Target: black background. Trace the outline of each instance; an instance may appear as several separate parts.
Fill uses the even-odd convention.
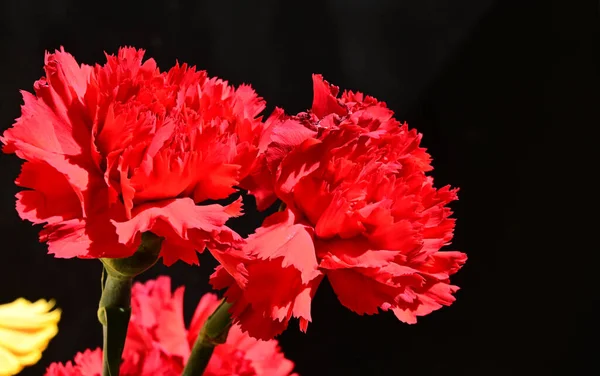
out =
[[[466,252],[470,260],[453,281],[461,287],[456,304],[431,314],[412,327],[398,322],[391,313],[360,317],[343,308],[325,282],[314,299],[313,320],[306,335],[299,333],[295,323],[280,338],[282,347],[302,375],[422,375],[597,374],[598,334],[597,251],[596,230],[598,194],[593,182],[597,173],[593,133],[599,122],[599,37],[597,1],[566,1],[562,4],[545,1],[438,0],[216,1],[177,1],[111,2],[4,0],[0,6],[0,131],[8,128],[19,114],[20,89],[31,90],[34,81],[42,75],[43,51],[64,45],[82,63],[104,62],[103,51],[114,53],[121,44],[144,48],[165,70],[177,60],[193,64],[235,84],[249,82],[272,108],[277,104],[292,113],[307,109],[312,102],[311,73],[316,72],[343,88],[363,91],[386,101],[399,117],[424,134],[423,142],[433,156],[437,186],[448,184],[460,187],[460,201],[453,205],[458,222],[453,248]],[[94,318],[100,291],[100,262],[53,259],[37,240],[38,229],[19,219],[14,209],[14,183],[21,162],[14,156],[0,155],[0,302],[8,302],[22,295],[28,299],[55,298],[64,312],[58,336],[52,341],[39,365],[25,370],[24,375],[40,375],[50,362],[71,360],[77,351],[101,346],[101,330]],[[199,297],[208,290],[207,278],[215,263],[203,255],[200,269],[178,264],[168,269],[161,266],[144,275],[143,279],[168,272],[176,285],[187,285],[186,312],[188,320]],[[232,225],[245,235],[262,220],[257,215]]]

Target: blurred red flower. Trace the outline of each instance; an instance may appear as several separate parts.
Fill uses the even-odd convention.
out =
[[[392,310],[399,319],[407,323],[415,323],[416,319],[454,301],[453,293],[459,288],[450,284],[449,279],[466,261],[466,255],[459,252],[439,252],[441,247],[450,243],[455,223],[447,204],[457,198],[455,189],[434,187],[432,178],[425,174],[431,170],[430,157],[420,145],[421,135],[393,118],[393,112],[375,98],[347,91],[338,99],[338,89],[315,74],[312,111],[287,118],[280,109],[268,120],[259,145],[261,154],[242,185],[256,196],[259,208],[266,208],[278,198],[283,202],[282,210],[268,217],[257,231],[248,238],[245,250],[251,259],[245,263],[248,274],[248,285],[240,287],[220,266],[211,278],[214,288],[227,288],[226,297],[235,303],[231,311],[243,329],[258,338],[271,338],[284,330],[292,316],[300,319],[300,329],[305,331],[310,320],[311,300],[322,278],[326,275],[341,303],[358,314],[375,314],[380,310]]]
[[[183,302],[184,288],[180,287],[172,294],[170,278],[160,277],[144,284],[136,283],[132,291],[132,316],[128,330],[120,373],[124,376],[180,376],[196,338],[205,321],[220,303],[215,294],[207,294],[202,297],[195,311],[189,330],[185,326],[183,316]],[[204,375],[209,376],[228,376],[232,375],[245,376],[261,375],[270,376],[289,376],[295,364],[286,358],[280,350],[276,340],[264,341],[257,340],[242,332],[239,326],[234,325],[230,330],[226,343],[216,347]],[[65,364],[55,363],[49,366],[45,376],[100,376],[102,371],[102,350],[96,349],[77,354],[74,361]]]
[[[266,105],[249,86],[232,87],[222,80],[207,77],[206,72],[178,64],[167,72],[161,72],[152,58],[143,62],[144,51],[122,47],[116,56],[107,55],[107,63],[94,66],[80,65],[62,49],[45,55],[45,76],[34,84],[35,94],[23,92],[22,116],[0,137],[6,153],[14,153],[26,161],[15,183],[27,189],[17,194],[17,209],[21,217],[37,224],[46,223],[39,238],[48,243],[50,253],[62,258],[127,257],[139,246],[141,232],[150,231],[165,238],[161,254],[167,266],[178,260],[198,264],[196,252],[208,247],[221,262],[225,256],[221,253],[240,238],[225,225],[229,217],[241,215],[241,199],[229,205],[196,205],[207,200],[227,199],[235,190],[235,186],[247,175],[258,150],[259,136],[264,125],[258,115]]]

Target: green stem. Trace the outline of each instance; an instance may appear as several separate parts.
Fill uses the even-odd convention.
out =
[[[103,376],[118,376],[124,344],[131,312],[130,301],[131,303],[131,288],[133,278],[116,276],[108,272],[106,278],[99,305],[98,317],[103,326]]]
[[[157,262],[161,248],[162,238],[150,233],[143,233],[141,244],[138,249],[131,257],[110,259],[106,258],[101,259],[104,266],[103,275],[102,295],[99,303],[98,318],[103,327],[103,376],[119,376],[119,370],[131,312],[131,290],[133,278],[150,268]]]
[[[199,376],[203,374],[209,362],[215,347],[220,344],[225,343],[230,328],[232,324],[229,312],[231,305],[223,300],[217,309],[211,315],[207,320],[201,330],[196,340],[187,363],[183,371],[182,376]]]

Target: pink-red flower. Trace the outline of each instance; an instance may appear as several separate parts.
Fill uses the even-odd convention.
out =
[[[184,288],[180,287],[172,294],[170,279],[166,276],[144,283],[135,283],[132,293],[132,315],[125,344],[120,374],[124,376],[180,376],[194,342],[205,321],[220,303],[215,294],[207,294],[203,296],[196,309],[190,327],[186,329],[183,319],[183,300]],[[204,374],[208,376],[289,376],[293,368],[293,362],[285,358],[276,340],[264,341],[257,340],[242,332],[239,326],[234,325],[230,330],[226,343],[217,346]],[[102,371],[102,351],[98,349],[76,354],[74,361],[64,364],[54,363],[46,370],[46,376],[100,376]]]
[[[79,65],[73,57],[62,49],[45,55],[45,76],[34,83],[34,94],[23,92],[22,116],[0,137],[6,153],[14,153],[26,161],[15,183],[26,189],[17,194],[17,209],[21,217],[37,224],[46,223],[39,238],[48,243],[50,253],[63,258],[127,257],[139,246],[141,232],[150,231],[165,238],[161,255],[167,265],[179,260],[194,264],[198,262],[196,252],[208,247],[221,262],[227,257],[223,252],[240,237],[224,225],[228,219],[241,214],[241,199],[225,207],[217,204],[197,205],[208,200],[226,199],[233,193],[238,182],[245,178],[258,151],[258,141],[264,125],[258,116],[266,104],[249,86],[232,87],[222,80],[207,77],[206,72],[180,64],[162,73],[153,59],[143,60],[144,51],[122,47],[116,56],[108,56],[105,65]]]
[[[399,319],[407,323],[453,302],[457,286],[451,285],[449,279],[466,261],[466,254],[452,251],[440,252],[440,248],[450,243],[455,223],[447,204],[456,199],[456,190],[448,187],[436,189],[427,173],[432,170],[429,154],[420,146],[421,135],[394,119],[393,112],[375,98],[347,91],[338,98],[338,88],[329,84],[319,76],[314,76],[314,98],[311,111],[287,118],[280,109],[270,118],[259,142],[260,155],[242,185],[256,196],[259,208],[265,208],[279,198],[283,203],[282,209],[266,219],[261,228],[248,238],[245,250],[250,259],[244,262],[249,275],[247,285],[241,287],[220,267],[212,277],[213,287],[228,288],[226,295],[234,304],[232,311],[242,328],[258,338],[271,338],[284,330],[292,316],[299,318],[301,330],[306,330],[310,317],[311,300],[322,278],[326,275],[342,305],[359,314],[374,314],[381,310],[392,310]]]

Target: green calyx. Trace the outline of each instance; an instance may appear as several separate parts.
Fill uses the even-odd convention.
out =
[[[132,278],[142,273],[154,265],[157,261],[159,257],[162,242],[163,238],[156,235],[150,232],[144,232],[141,237],[141,243],[137,250],[132,256],[124,258],[101,258],[107,273],[112,276],[118,278]]]

